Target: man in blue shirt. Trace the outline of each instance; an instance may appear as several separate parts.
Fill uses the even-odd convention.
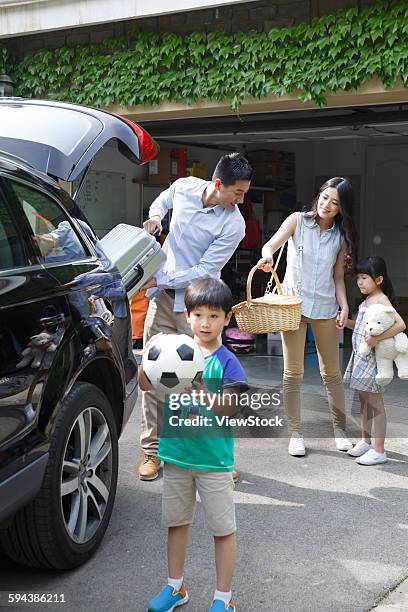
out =
[[[184,292],[186,287],[195,280],[207,277],[219,278],[221,270],[231,257],[245,234],[245,222],[237,205],[242,203],[249,188],[253,170],[248,161],[238,153],[223,155],[213,173],[212,182],[193,177],[178,179],[153,202],[149,211],[149,218],[143,226],[150,233],[162,230],[161,221],[171,208],[172,214],[169,233],[163,245],[167,258],[162,267],[145,286],[150,302],[145,322],[144,344],[156,333],[185,333],[191,336],[191,330],[184,315]],[[143,392],[141,432],[142,459],[139,469],[139,477],[143,480],[152,480],[157,477],[160,464],[157,454],[163,407],[153,391]]]

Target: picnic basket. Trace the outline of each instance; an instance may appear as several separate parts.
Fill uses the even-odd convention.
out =
[[[254,274],[258,266],[254,266],[251,270],[248,276],[246,290],[246,300],[232,307],[238,327],[244,331],[254,333],[263,333],[283,331],[293,331],[299,328],[301,317],[301,306],[302,300],[299,295],[284,295],[277,273],[273,267],[271,269],[272,275],[263,297],[252,299],[251,287]],[[271,288],[273,280],[275,280],[277,293],[272,293]]]

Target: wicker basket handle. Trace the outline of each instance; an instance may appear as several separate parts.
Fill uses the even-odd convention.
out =
[[[248,275],[246,289],[246,301],[249,302],[252,300],[251,288],[253,275],[258,268],[256,264],[250,271]],[[281,295],[283,293],[280,281],[276,272],[272,266],[271,268],[271,272],[276,283],[277,293]]]

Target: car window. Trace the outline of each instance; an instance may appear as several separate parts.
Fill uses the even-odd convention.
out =
[[[100,119],[76,110],[37,105],[33,106],[19,105],[7,107],[7,113],[2,111],[0,119],[0,133],[2,138],[23,143],[20,150],[20,156],[24,151],[24,142],[41,143],[43,151],[47,154],[51,151],[62,151],[64,155],[71,156],[76,150],[84,152],[96,137],[103,131],[104,127]],[[4,4],[3,0],[0,5]]]
[[[91,257],[83,245],[65,214],[55,201],[43,193],[30,188],[23,184],[12,181],[10,185],[21,204],[33,232],[35,241],[39,248],[44,262],[74,261]]]
[[[8,208],[0,198],[0,270],[6,270],[28,265],[22,242],[19,236],[17,228]]]

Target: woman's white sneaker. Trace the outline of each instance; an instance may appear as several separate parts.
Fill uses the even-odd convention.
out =
[[[304,456],[306,452],[305,445],[303,437],[296,433],[293,433],[291,437],[289,442],[288,451],[291,456]]]
[[[382,464],[388,461],[387,456],[385,452],[381,453],[377,452],[373,447],[360,457],[356,458],[356,462],[361,465],[371,466],[372,465]]]
[[[341,429],[336,429],[335,432],[335,438],[336,448],[341,451],[347,451],[353,448],[353,444],[351,442],[347,437],[347,435],[345,431]]]
[[[359,457],[363,455],[369,450],[373,447],[368,443],[363,440],[360,440],[353,448],[347,451],[348,455],[352,456],[353,457]]]

